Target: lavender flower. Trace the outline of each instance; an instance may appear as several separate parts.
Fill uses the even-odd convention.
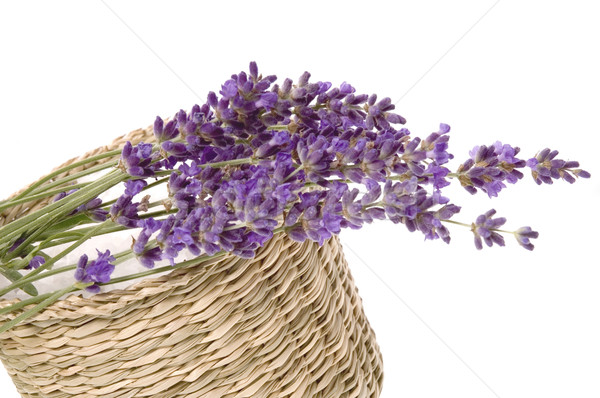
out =
[[[142,227],[137,239],[134,239],[132,246],[132,250],[141,264],[148,268],[153,268],[155,263],[161,259],[162,255],[160,248],[156,247],[147,247],[148,243],[152,235],[156,232],[161,229],[163,222],[150,217],[139,222],[138,225]]]
[[[64,198],[73,193],[77,192],[78,189],[76,188],[71,190],[63,192],[62,192],[58,194],[54,197],[53,202],[56,202]]]
[[[88,262],[88,256],[84,254],[79,259],[75,273],[75,279],[80,282],[85,283],[94,282],[94,284],[85,288],[90,292],[97,293],[100,291],[100,286],[96,283],[106,283],[110,281],[110,277],[115,267],[111,262],[115,261],[115,257],[111,255],[109,250],[103,253],[97,250],[98,256],[96,260]]]
[[[133,202],[133,197],[126,193],[117,199],[117,200],[111,207],[109,213],[113,221],[129,228],[135,228],[140,226],[140,222],[139,211],[147,211],[148,207],[149,196],[144,197],[140,202]],[[126,191],[131,192],[134,188],[126,188]]]
[[[36,269],[41,265],[45,263],[45,258],[41,256],[37,255],[33,257],[32,258],[26,267],[23,268],[29,270]]]
[[[96,198],[85,204],[78,207],[75,211],[77,213],[84,213],[90,217],[93,221],[102,222],[106,220],[108,216],[109,212],[101,208],[102,204],[102,200],[100,198]]]
[[[416,177],[412,177],[411,179],[403,182],[398,182],[394,183],[390,180],[387,181],[384,188],[383,198],[382,202],[387,215],[390,220],[395,223],[414,219],[419,212],[419,208],[418,204],[424,202],[427,192],[418,185],[418,181]]]
[[[397,123],[402,124],[407,123],[405,119],[399,115],[387,112],[396,108],[391,102],[391,98],[387,97],[376,103],[377,95],[373,94],[368,99],[367,106],[368,114],[365,123],[365,127],[368,129],[376,128],[379,130],[384,130],[390,128],[390,123]]]
[[[326,172],[329,168],[333,158],[332,154],[327,151],[328,141],[325,137],[312,135],[307,137],[306,141],[302,140],[298,142],[297,150],[300,163],[307,174],[307,177],[312,181],[319,182],[329,175]]]
[[[454,157],[454,156],[447,151],[449,138],[448,134],[450,130],[450,126],[441,122],[438,132],[431,133],[426,139],[421,142],[421,149],[426,151],[427,158],[431,159],[436,166],[439,166],[446,163]]]
[[[164,121],[157,115],[154,125],[153,131],[156,138],[159,143],[160,143],[174,139],[179,135],[179,131],[176,127],[176,122],[173,120],[169,121],[164,127]]]
[[[478,250],[482,250],[482,239],[490,248],[494,243],[500,246],[504,246],[505,244],[504,239],[496,230],[506,222],[506,219],[502,217],[496,218],[492,217],[497,213],[493,208],[485,213],[477,217],[476,221],[472,224],[471,229],[474,235],[474,239],[475,245]]]
[[[140,253],[137,257],[138,261],[144,266],[150,269],[154,267],[155,263],[162,259],[162,250],[158,247],[154,247],[152,248],[146,249]]]
[[[132,197],[136,195],[142,191],[147,185],[147,182],[144,180],[137,179],[135,180],[129,180],[125,182],[125,195],[131,196]]]
[[[554,179],[563,179],[571,184],[575,182],[575,177],[588,178],[591,176],[588,172],[579,168],[579,162],[575,161],[566,161],[554,158],[559,154],[556,150],[551,151],[548,147],[538,153],[535,157],[528,160],[526,164],[532,171],[532,175],[536,183],[539,185],[543,183],[552,184]]]
[[[526,249],[530,251],[534,249],[534,245],[530,241],[530,239],[538,238],[539,234],[538,232],[534,231],[528,226],[517,229],[514,234],[519,244]]]
[[[121,157],[121,165],[129,175],[140,177],[146,177],[154,175],[154,167],[151,165],[155,157],[152,151],[152,144],[148,144],[141,142],[134,147],[129,140],[124,146]]]

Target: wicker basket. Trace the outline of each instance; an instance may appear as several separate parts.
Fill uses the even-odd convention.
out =
[[[297,243],[279,233],[258,251],[256,257],[250,260],[229,255],[193,267],[177,269],[166,275],[141,281],[123,290],[114,290],[87,298],[72,295],[53,304],[42,312],[0,335],[0,357],[22,397],[59,397],[104,398],[149,397],[162,398],[185,397],[237,398],[246,397],[318,397],[329,398],[352,397],[363,398],[379,396],[383,379],[381,355],[373,332],[364,314],[361,301],[336,236],[320,247],[314,242]],[[151,128],[135,131],[113,143],[84,156],[117,148],[127,140],[135,142],[152,140]],[[40,202],[13,208],[0,215],[0,226],[46,204]],[[0,315],[0,322],[14,318],[18,313]],[[19,300],[0,301],[1,308]]]

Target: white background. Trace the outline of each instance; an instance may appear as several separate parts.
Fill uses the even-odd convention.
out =
[[[457,167],[475,144],[490,144],[497,140],[520,146],[526,159],[545,147],[559,150],[562,158],[580,161],[593,177],[570,186],[563,181],[539,188],[529,176],[493,200],[481,195],[471,196],[460,188],[447,189],[447,195],[464,210],[455,218],[468,223],[491,207],[508,218],[507,229],[528,225],[541,232],[534,253],[526,252],[508,235],[507,247],[475,250],[468,228],[454,227],[451,246],[410,233],[402,226],[379,222],[362,230],[342,233],[342,240],[369,319],[377,335],[385,361],[384,397],[600,397],[600,263],[597,256],[600,188],[598,155],[600,71],[598,14],[593,1],[494,1],[248,2],[120,2],[112,1],[2,2],[0,6],[0,109],[2,120],[0,197],[6,196],[67,159],[104,144],[133,129],[151,124],[156,115],[168,116],[205,100],[208,90],[218,91],[222,82],[256,60],[262,73],[295,78],[308,69],[316,80],[349,81],[361,92],[401,99],[397,107],[413,134],[423,137],[444,122],[452,126],[450,146]],[[0,372],[3,398],[19,396],[5,372]]]

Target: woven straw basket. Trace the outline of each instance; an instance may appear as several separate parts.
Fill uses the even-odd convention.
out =
[[[279,233],[259,250],[255,258],[249,260],[229,255],[193,267],[176,269],[167,275],[146,279],[123,290],[114,290],[87,298],[74,294],[51,305],[42,312],[0,335],[0,358],[22,397],[49,397],[111,398],[146,397],[164,398],[183,397],[239,398],[246,397],[292,398],[309,397],[336,398],[345,397],[367,398],[379,396],[383,379],[381,355],[373,332],[363,312],[362,304],[337,238],[332,238],[321,247],[312,242],[297,243]],[[137,130],[105,147],[83,156],[88,156],[120,147],[128,140],[135,142],[153,140],[152,129]],[[0,227],[48,203],[40,202],[16,207],[0,214]],[[13,319],[18,313],[0,315],[0,322]],[[0,309],[19,300],[0,301]]]

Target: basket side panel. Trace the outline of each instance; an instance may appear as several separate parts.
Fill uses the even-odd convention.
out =
[[[253,260],[245,260],[231,256],[210,266],[197,266],[178,273],[171,279],[159,279],[170,288],[138,300],[124,301],[122,311],[112,311],[103,316],[94,312],[76,320],[55,318],[23,324],[2,335],[0,342],[0,357],[22,396],[54,398],[81,397],[217,397],[229,398],[346,397],[375,398],[379,396],[383,379],[381,354],[364,312],[337,238],[332,238],[321,247],[312,242],[296,243],[283,236],[277,236],[258,252]],[[176,280],[185,276],[186,284]]]

